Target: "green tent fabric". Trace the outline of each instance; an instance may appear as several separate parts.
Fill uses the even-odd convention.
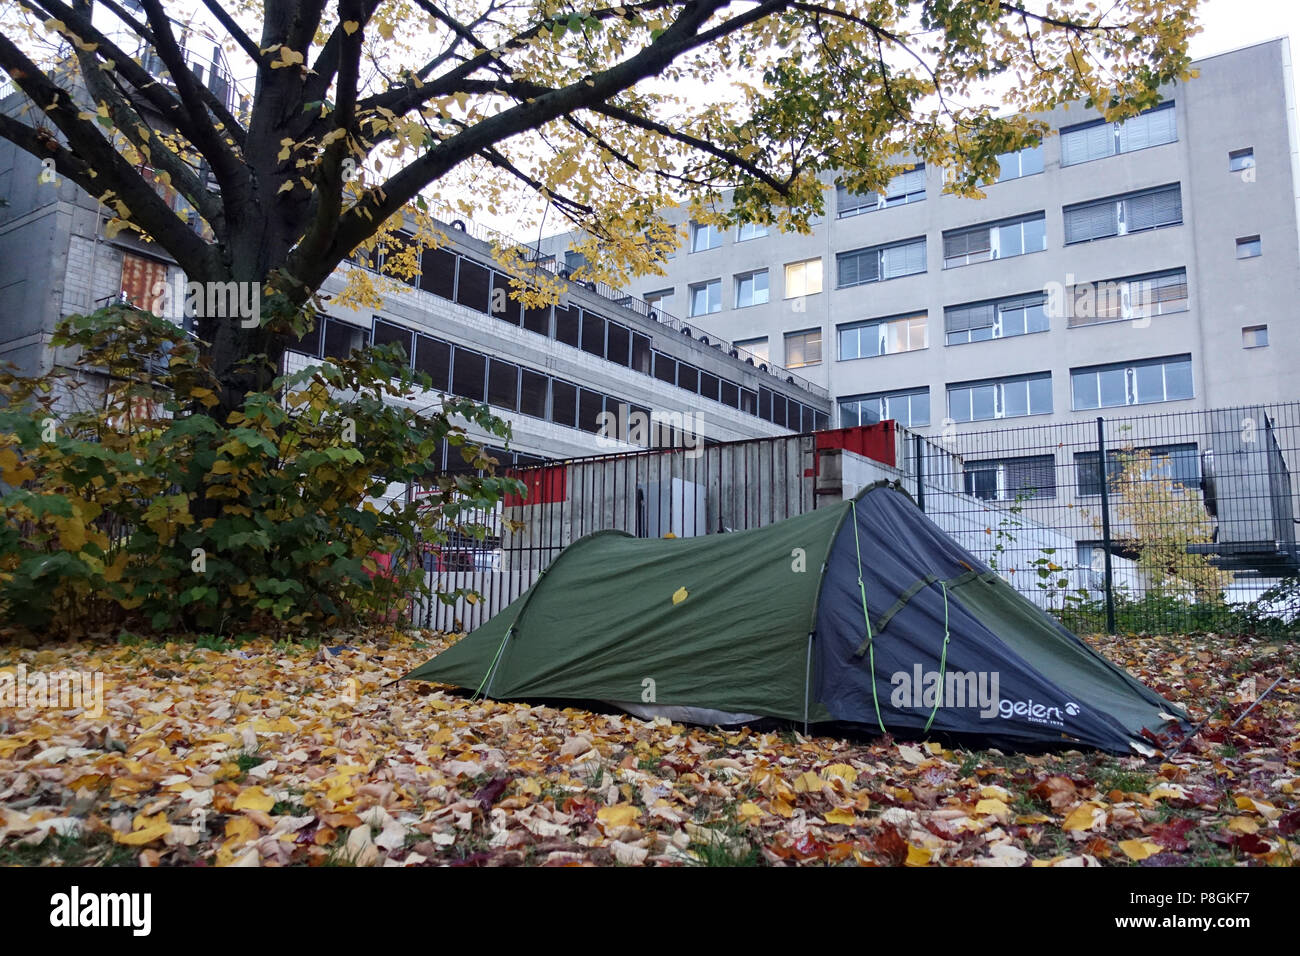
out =
[[[560,699],[581,702],[607,701],[644,716],[668,707],[676,718],[765,717],[808,723],[833,722],[907,735],[929,731],[971,735],[1003,745],[1071,742],[1117,751],[1143,748],[1142,737],[1171,729],[1184,718],[1176,708],[1095,652],[938,529],[900,488],[880,483],[854,498],[758,529],[683,539],[639,539],[619,531],[596,531],[567,547],[526,593],[472,633],[406,676],[450,684],[499,699]]]

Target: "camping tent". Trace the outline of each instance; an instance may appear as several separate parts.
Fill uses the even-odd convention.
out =
[[[479,628],[406,676],[452,684],[499,699],[554,699],[610,702],[633,713],[713,724],[769,717],[809,723],[833,722],[913,736],[928,732],[973,735],[994,746],[1077,743],[1114,751],[1143,750],[1142,732],[1167,730],[1183,716],[1175,707],[1098,654],[936,527],[898,485],[879,483],[845,501],[754,530],[682,539],[638,539],[620,531],[600,531],[582,538],[563,551],[526,593]]]

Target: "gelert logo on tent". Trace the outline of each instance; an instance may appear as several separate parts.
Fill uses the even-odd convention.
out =
[[[1063,728],[1065,720],[1061,707],[1036,702],[1031,698],[1023,701],[1003,699],[999,703],[999,717],[1007,720],[1018,719],[1033,723]],[[1081,708],[1075,702],[1066,702],[1063,713],[1073,717],[1080,713]]]

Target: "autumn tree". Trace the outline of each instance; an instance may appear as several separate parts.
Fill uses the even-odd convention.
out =
[[[1213,542],[1215,528],[1198,492],[1183,487],[1168,474],[1168,458],[1140,448],[1129,448],[1118,453],[1115,471],[1108,476],[1115,526],[1115,542],[1136,556],[1137,567],[1148,594],[1207,602],[1219,602],[1232,576],[1213,565],[1209,555],[1192,551],[1194,546]]]
[[[276,374],[287,337],[327,275],[404,213],[422,218],[421,242],[438,241],[428,203],[455,199],[465,213],[503,211],[518,192],[541,197],[600,244],[599,269],[607,279],[651,269],[671,237],[659,217],[664,206],[689,198],[700,215],[801,229],[820,211],[829,173],[859,192],[881,188],[906,157],[950,168],[950,189],[972,196],[996,171],[995,155],[1038,142],[1046,129],[1030,113],[1079,99],[1116,119],[1156,103],[1158,86],[1187,77],[1195,0],[1122,0],[1113,4],[863,0],[650,0],[576,5],[566,0],[201,0],[203,8],[160,0],[6,0],[0,66],[31,101],[27,113],[0,116],[0,135],[58,170],[113,211],[109,229],[136,228],[166,250],[193,281],[262,283],[262,321],[251,325],[201,313],[196,327],[222,391],[213,415],[227,414]],[[189,71],[185,47],[196,11],[253,79],[247,109],[235,108]],[[155,190],[159,180],[179,191],[198,213],[198,230],[180,219]]]

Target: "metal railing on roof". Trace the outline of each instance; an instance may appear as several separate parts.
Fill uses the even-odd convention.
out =
[[[599,281],[571,279],[571,270],[559,263],[554,255],[542,255],[535,249],[496,230],[460,216],[453,208],[444,204],[437,204],[442,208],[433,214],[440,224],[451,230],[488,243],[495,243],[504,247],[519,247],[530,250],[534,255],[529,260],[535,267],[580,286],[614,304],[721,351],[729,356],[822,399],[830,399],[828,390],[792,372],[788,369],[752,353],[711,332],[654,307],[644,299]]]

